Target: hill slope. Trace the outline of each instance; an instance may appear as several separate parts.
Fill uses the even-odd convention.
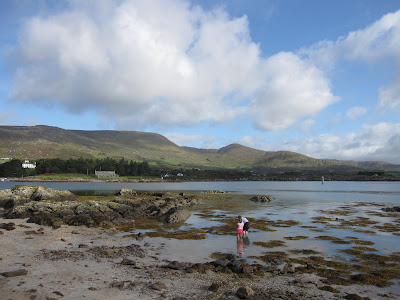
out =
[[[395,165],[378,162],[367,162],[341,161],[325,159],[316,159],[297,153],[285,151],[272,152],[259,150],[236,144],[229,145],[220,149],[200,149],[188,147],[180,147],[159,134],[133,131],[97,131],[67,130],[55,127],[38,125],[40,126],[0,126],[0,157],[5,157],[25,159],[58,158],[66,159],[83,157],[88,158],[96,158],[109,157],[130,159],[140,161],[145,160],[160,166],[190,168],[214,168],[271,170],[335,169],[382,169],[396,171],[400,171],[400,165]]]

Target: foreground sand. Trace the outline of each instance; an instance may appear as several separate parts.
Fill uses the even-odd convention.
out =
[[[189,273],[164,267],[174,258],[163,255],[164,244],[149,238],[139,241],[115,236],[116,232],[95,228],[64,226],[57,229],[30,223],[25,220],[0,218],[0,223],[15,223],[15,230],[0,230],[0,273],[20,270],[22,275],[16,276],[6,273],[7,277],[0,275],[0,299],[152,299],[238,299],[236,292],[240,287],[249,286],[256,294],[248,299],[360,299],[356,295],[373,299],[400,299],[400,291],[395,287],[388,289],[381,289],[374,286],[333,286],[341,292],[334,293],[319,289],[325,285],[316,276],[294,274],[247,278],[208,271],[204,274],[196,272]],[[210,291],[209,288],[214,283],[221,285],[216,291]],[[125,257],[125,262],[121,263]]]

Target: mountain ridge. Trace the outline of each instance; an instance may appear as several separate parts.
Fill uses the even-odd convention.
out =
[[[102,158],[106,157],[123,158],[141,161],[145,160],[155,165],[179,168],[203,168],[271,170],[283,171],[288,170],[329,170],[333,169],[348,170],[377,170],[400,171],[400,165],[383,162],[377,162],[347,161],[331,159],[317,159],[299,153],[288,151],[268,151],[260,150],[234,143],[218,149],[204,149],[177,145],[160,134],[134,131],[96,130],[71,130],[45,125],[38,125],[34,126],[0,126],[0,157],[5,157],[25,159],[58,158],[64,159],[84,157],[85,158]]]

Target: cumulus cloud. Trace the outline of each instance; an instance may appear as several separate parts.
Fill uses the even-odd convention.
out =
[[[380,160],[397,164],[400,164],[400,157],[397,150],[400,149],[400,123],[389,123],[383,122],[375,125],[365,125],[357,132],[350,133],[345,135],[341,135],[325,134],[309,138],[303,138],[299,137],[285,142],[285,150],[289,150],[308,155],[315,158],[329,158],[349,160]]]
[[[312,116],[336,100],[330,91],[328,79],[312,64],[302,60],[294,53],[281,53],[269,58],[262,58],[258,45],[251,40],[247,17],[232,18],[221,7],[208,12],[183,0],[161,0],[141,1],[126,0],[120,1],[84,2],[70,0],[71,6],[65,12],[45,17],[35,17],[27,20],[19,36],[19,43],[8,57],[17,63],[10,99],[44,105],[59,104],[67,108],[69,112],[78,114],[88,110],[94,110],[108,120],[112,120],[119,129],[141,126],[192,125],[204,122],[228,122],[243,114],[255,115],[255,125],[262,130],[278,130],[285,129],[304,116]],[[246,105],[250,99],[254,99],[250,109]]]
[[[271,130],[273,131],[285,129],[292,125],[301,118],[307,116],[313,116],[328,106],[339,100],[339,99],[332,94],[330,90],[329,82],[324,73],[309,61],[302,60],[296,55],[290,52],[282,52],[270,57],[267,61],[266,66],[267,80],[265,89],[256,96],[251,105],[251,110],[255,117],[255,126],[263,130]]]
[[[345,59],[355,61],[374,63],[383,58],[390,57],[400,58],[400,10],[396,12],[387,14],[377,21],[363,29],[351,32],[348,35],[340,37],[335,41],[323,40],[309,47],[299,50],[299,54],[307,57],[319,65],[328,68],[334,66],[337,61]]]
[[[361,107],[357,106],[358,107],[354,107],[348,110],[346,114],[347,118],[349,118],[351,120],[355,120],[359,117],[365,114],[366,114],[367,110],[365,107]]]
[[[265,148],[267,140],[266,139],[264,136],[243,136],[238,142],[238,143],[252,148],[261,149]]]
[[[334,41],[321,41],[310,47],[299,50],[298,53],[301,57],[309,59],[314,62],[317,66],[324,70],[333,70],[339,61],[349,61],[365,63],[372,65],[380,62],[383,60],[388,60],[393,61],[393,64],[397,70],[387,86],[380,88],[379,93],[379,105],[391,109],[400,105],[400,100],[399,95],[400,87],[400,10],[396,12],[387,14],[366,28],[351,32],[346,36],[341,37]]]
[[[19,65],[14,77],[13,88],[10,95],[11,99],[49,103],[59,102],[71,112],[78,113],[87,110],[95,110],[113,119],[119,119],[123,127],[127,124],[194,124],[204,121],[223,122],[231,120],[244,111],[239,105],[232,105],[251,95],[262,83],[262,61],[259,48],[250,38],[247,16],[232,18],[225,12],[219,9],[207,12],[198,7],[191,7],[187,1],[171,0],[133,1],[128,0],[121,2],[108,2],[108,13],[98,9],[91,10],[89,5],[72,7],[66,12],[48,17],[36,17],[27,21],[20,35],[20,41],[13,54]]]
[[[175,132],[170,132],[163,135],[168,138],[171,141],[180,146],[184,146],[196,144],[201,148],[205,149],[216,148],[214,144],[213,143],[217,140],[216,136],[198,135],[188,135],[183,133]]]

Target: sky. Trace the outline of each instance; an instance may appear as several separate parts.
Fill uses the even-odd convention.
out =
[[[0,125],[26,126],[45,125],[81,130],[131,130],[160,133],[180,146],[217,149],[235,143],[266,151],[293,151],[316,158],[365,161],[372,160],[400,164],[400,1],[396,0],[303,0],[98,0],[1,0],[0,8]]]

